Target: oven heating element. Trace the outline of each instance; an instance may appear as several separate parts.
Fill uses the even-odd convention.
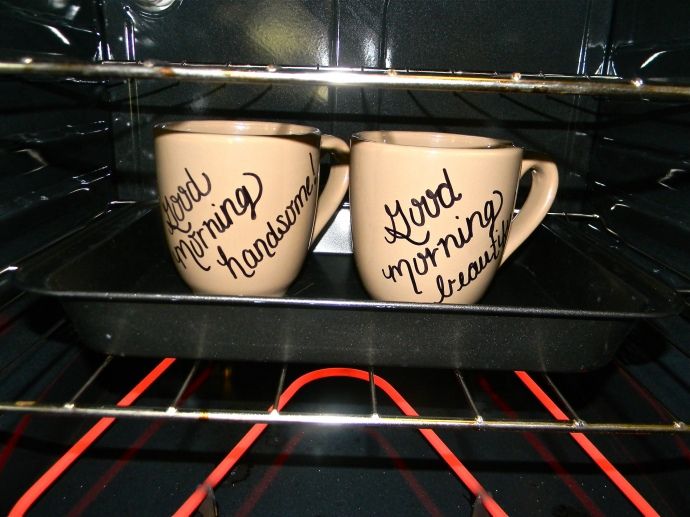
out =
[[[198,369],[199,361],[194,362],[171,405],[166,408],[131,408],[136,401],[176,361],[173,357],[162,360],[113,407],[86,407],[78,405],[78,400],[112,361],[112,356],[108,356],[72,398],[61,406],[47,406],[24,401],[0,405],[0,411],[13,411],[91,415],[102,415],[101,419],[94,425],[24,493],[12,509],[11,515],[24,515],[49,487],[116,421],[115,416],[149,418],[195,418],[199,420],[230,420],[256,422],[244,436],[183,504],[175,515],[191,515],[207,496],[209,488],[215,488],[242,457],[270,423],[305,422],[327,424],[355,424],[384,425],[401,420],[408,425],[417,427],[424,437],[460,480],[481,503],[491,515],[507,515],[500,505],[429,426],[438,425],[438,421],[420,416],[393,386],[373,371],[350,368],[327,368],[314,370],[300,376],[284,390],[287,366],[282,367],[275,399],[265,414],[208,410],[189,412],[179,405],[188,386]],[[602,430],[606,424],[588,424],[579,419],[549,376],[545,374],[544,378],[559,400],[560,405],[525,371],[515,371],[516,376],[556,420],[580,431],[570,433],[573,439],[639,512],[645,515],[659,515],[656,511],[583,432]],[[307,384],[331,377],[343,377],[356,379],[370,383],[371,415],[357,416],[314,414],[292,414],[282,411],[293,396]],[[462,374],[458,369],[455,374],[461,389],[475,415],[475,427],[492,427],[529,430],[541,429],[546,422],[513,421],[507,426],[506,422],[486,421],[479,412]],[[617,431],[689,432],[686,424],[677,420],[670,424],[609,424]],[[383,391],[396,405],[406,417],[384,417],[379,414],[376,393],[377,389]],[[571,412],[572,418],[568,417],[562,407]]]

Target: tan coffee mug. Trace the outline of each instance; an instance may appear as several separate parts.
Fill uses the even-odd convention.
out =
[[[322,150],[344,156],[350,151],[347,143],[333,136],[323,135],[315,128],[277,122],[233,121],[207,120],[162,123],[154,128],[155,154],[160,205],[168,245],[179,274],[196,293],[228,295],[278,296],[283,294],[299,273],[310,245],[339,207],[348,187],[348,165],[332,165],[327,184],[319,197],[319,163]]]
[[[554,162],[542,160],[522,160],[522,150],[508,142],[480,137],[440,133],[393,131],[366,131],[353,135],[351,143],[351,173],[350,196],[353,247],[356,264],[365,288],[373,298],[386,301],[433,302],[464,304],[476,302],[483,296],[500,264],[537,228],[551,206],[558,188],[558,172]],[[519,179],[529,170],[533,170],[531,190],[518,215],[512,218]]]

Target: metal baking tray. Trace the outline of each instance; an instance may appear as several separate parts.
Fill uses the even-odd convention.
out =
[[[311,253],[298,279],[283,298],[209,296],[193,294],[178,276],[168,252],[158,212],[152,204],[113,205],[101,219],[24,264],[15,273],[15,280],[24,290],[60,299],[86,347],[108,354],[134,356],[168,356],[206,359],[465,368],[470,369],[520,369],[536,371],[583,371],[598,368],[610,360],[635,324],[644,319],[663,317],[678,312],[680,304],[675,292],[651,278],[630,268],[605,249],[582,239],[564,217],[550,216],[501,269],[484,298],[476,305],[446,305],[380,302],[369,299],[361,285],[351,255]]]

